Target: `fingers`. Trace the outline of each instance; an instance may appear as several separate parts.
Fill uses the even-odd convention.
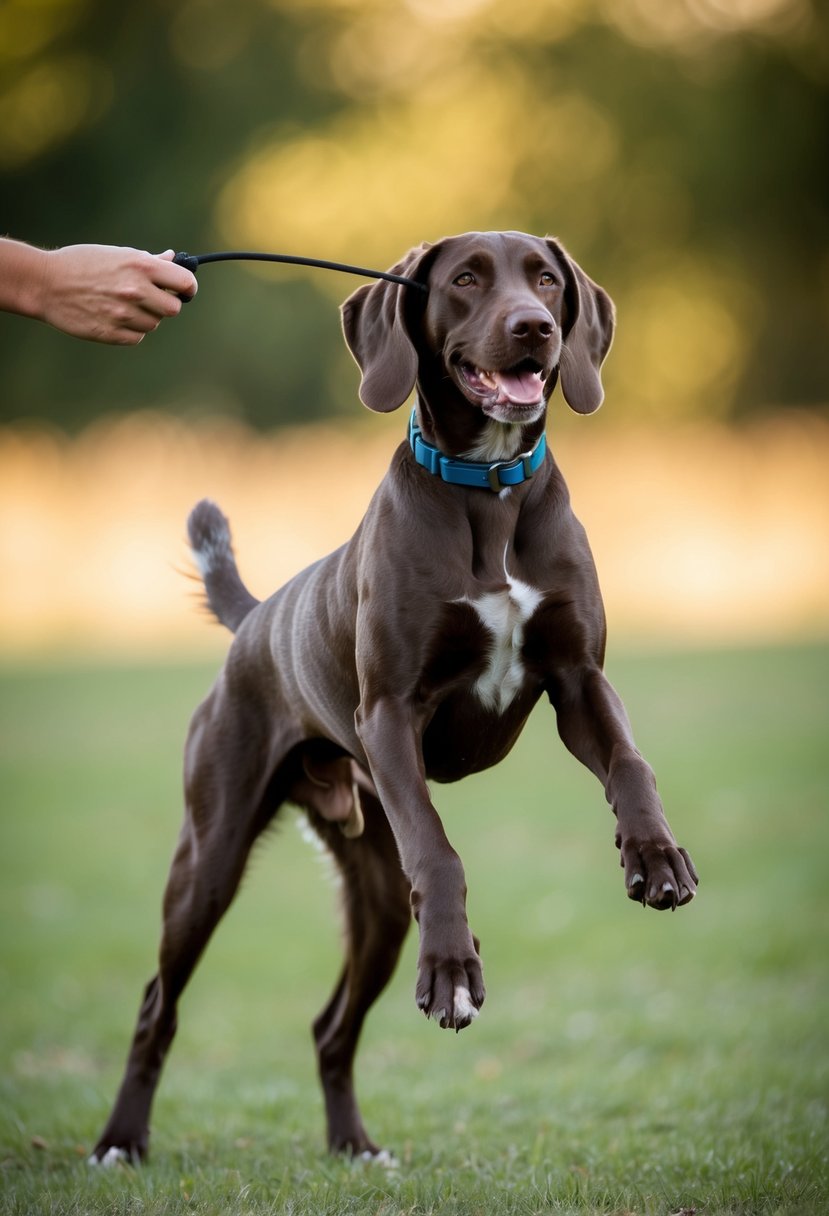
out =
[[[171,249],[154,256],[155,265],[153,280],[156,285],[166,291],[192,299],[198,291],[198,282],[195,275],[184,267],[174,263],[175,252]]]
[[[98,340],[112,345],[125,346],[136,346],[141,343],[146,335],[145,332],[130,329],[122,328],[113,330],[104,337]]]
[[[157,256],[134,248],[99,245],[76,245],[46,252],[37,310],[33,315],[72,336],[92,341],[120,345],[136,345],[163,320],[177,316],[181,309],[181,296],[188,300],[198,291],[195,276],[187,269],[174,263],[172,250]]]
[[[129,299],[118,304],[113,309],[113,314],[109,327],[102,332],[98,340],[121,346],[134,346],[139,344],[147,334],[154,332],[160,325],[163,320],[176,316],[181,309],[181,302],[165,292],[156,292],[154,298]]]
[[[122,331],[132,331],[141,335],[151,332],[157,328],[160,322],[178,316],[182,307],[182,296],[188,300],[194,297],[198,289],[196,277],[185,268],[174,263],[171,259],[176,255],[170,250],[158,256],[138,250],[132,266],[132,275],[125,278],[120,288],[121,310],[116,322]]]
[[[107,340],[123,345],[137,345],[146,334],[155,331],[162,321],[178,316],[182,307],[182,296],[191,300],[198,290],[197,280],[191,272],[173,262],[174,252],[170,250],[158,255],[140,252],[137,266],[138,278],[123,285],[121,305],[115,324],[115,331]]]

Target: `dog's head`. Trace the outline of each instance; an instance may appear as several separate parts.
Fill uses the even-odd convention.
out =
[[[464,234],[411,250],[391,271],[426,284],[428,293],[384,281],[358,288],[342,307],[344,338],[362,373],[360,397],[374,411],[388,412],[404,404],[417,382],[426,396],[449,391],[500,422],[534,422],[540,417],[559,376],[566,402],[578,413],[592,413],[601,405],[603,394],[600,371],[613,339],[614,311],[610,297],[582,271],[557,241],[515,232]]]

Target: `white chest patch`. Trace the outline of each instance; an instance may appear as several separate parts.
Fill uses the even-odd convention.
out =
[[[520,690],[524,677],[524,669],[521,657],[525,626],[543,600],[543,594],[533,587],[507,575],[507,588],[500,591],[487,593],[477,599],[465,598],[477,613],[483,625],[491,635],[491,640],[486,668],[474,685],[474,693],[485,707],[503,714]]]

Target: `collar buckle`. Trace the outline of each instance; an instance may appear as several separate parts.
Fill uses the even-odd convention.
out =
[[[498,493],[509,485],[501,482],[499,474],[501,470],[510,471],[521,466],[523,470],[524,479],[530,479],[534,472],[531,461],[534,451],[527,451],[508,461],[500,461],[490,464],[487,469],[487,476],[489,487],[493,492]]]

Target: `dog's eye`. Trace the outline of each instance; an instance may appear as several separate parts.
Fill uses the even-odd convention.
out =
[[[460,274],[453,281],[453,285],[461,287],[465,287],[473,285],[476,282],[475,277],[472,273],[467,271]]]
[[[540,276],[539,284],[543,287],[550,287],[556,285],[556,280],[554,275],[550,272],[543,272]]]

